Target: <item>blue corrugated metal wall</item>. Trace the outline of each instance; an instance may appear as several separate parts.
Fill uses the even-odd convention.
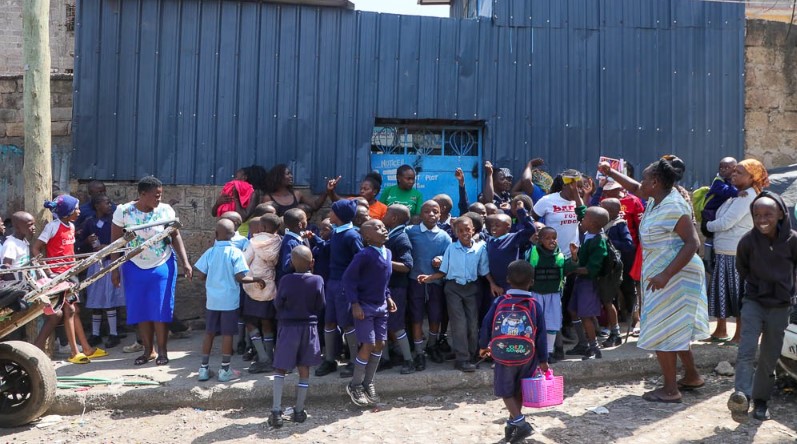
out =
[[[743,51],[744,11],[742,5],[681,0],[493,0],[493,18],[457,19],[390,15],[336,9],[229,0],[102,0],[78,2],[74,115],[75,174],[79,179],[130,180],[153,173],[168,183],[217,184],[227,181],[239,166],[294,161],[297,181],[322,188],[325,177],[343,174],[345,191],[354,191],[358,179],[369,170],[370,135],[376,118],[484,121],[484,158],[519,172],[528,157],[544,157],[553,172],[570,166],[592,172],[599,154],[625,158],[638,165],[672,151],[685,159],[689,168],[686,184],[707,181],[714,173],[719,157],[743,153]]]

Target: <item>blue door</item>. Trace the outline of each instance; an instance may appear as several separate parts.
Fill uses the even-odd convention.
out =
[[[465,185],[469,202],[475,202],[481,189],[482,177],[481,158],[482,132],[481,127],[469,126],[452,127],[446,126],[408,125],[393,125],[386,124],[373,127],[371,157],[371,169],[380,173],[383,178],[383,188],[396,184],[396,170],[403,164],[411,165],[416,170],[416,187],[422,194],[425,201],[443,192],[452,198],[454,206],[451,214],[458,215],[457,209],[459,196],[458,183],[454,175],[456,169],[461,167],[465,176]]]

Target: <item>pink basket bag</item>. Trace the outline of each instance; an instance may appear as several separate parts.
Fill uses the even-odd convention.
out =
[[[563,404],[564,388],[563,376],[554,376],[552,370],[548,369],[544,375],[538,370],[532,378],[525,378],[521,380],[523,407],[541,408]]]

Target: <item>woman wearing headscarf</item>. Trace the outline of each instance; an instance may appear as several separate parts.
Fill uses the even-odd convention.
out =
[[[639,229],[639,233],[643,254],[641,287],[642,291],[641,326],[638,347],[655,352],[663,375],[663,387],[644,393],[643,399],[650,402],[679,403],[682,397],[681,391],[703,386],[705,382],[697,370],[691,350],[691,341],[708,338],[710,332],[707,312],[704,262],[697,256],[699,242],[696,228],[692,220],[692,209],[676,188],[676,183],[684,176],[685,164],[677,156],[666,156],[649,165],[644,171],[640,183],[613,169],[605,162],[599,164],[599,171],[617,181],[627,190],[648,201]],[[682,361],[686,376],[677,381],[677,359]]]
[[[709,290],[709,316],[717,317],[717,326],[708,341],[715,342],[723,342],[728,341],[726,318],[736,317],[736,328],[731,343],[738,345],[741,331],[741,321],[740,317],[743,285],[736,268],[736,256],[737,246],[741,238],[754,227],[750,207],[755,198],[769,183],[767,170],[758,160],[749,159],[738,163],[731,177],[731,182],[739,192],[737,197],[726,200],[718,209],[715,220],[707,222],[707,231],[714,233],[714,242],[715,260]]]

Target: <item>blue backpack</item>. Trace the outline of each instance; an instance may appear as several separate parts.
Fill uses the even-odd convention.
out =
[[[493,319],[492,338],[488,346],[495,362],[507,366],[520,366],[526,364],[532,360],[536,352],[535,342],[537,330],[535,323],[536,317],[536,306],[531,298],[518,298],[511,295],[505,295],[497,304]]]

